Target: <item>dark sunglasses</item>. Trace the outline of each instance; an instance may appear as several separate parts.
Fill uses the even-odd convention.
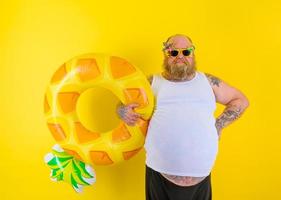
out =
[[[192,55],[192,51],[193,52],[195,48],[194,47],[190,47],[188,48],[176,48],[171,50],[167,50],[167,55],[170,56],[174,57],[178,56],[179,53],[181,53],[185,56],[189,56]]]

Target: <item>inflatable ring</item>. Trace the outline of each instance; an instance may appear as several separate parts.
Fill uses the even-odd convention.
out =
[[[129,159],[142,149],[143,146],[150,117],[153,111],[154,101],[154,97],[146,77],[140,70],[123,59],[118,57],[99,54],[86,54],[74,58],[64,63],[54,74],[46,90],[44,104],[44,111],[48,127],[54,138],[65,151],[78,159],[90,164],[99,165],[109,165]],[[104,88],[111,91],[123,104],[137,102],[140,106],[134,110],[142,115],[142,117],[135,126],[129,126],[120,120],[118,126],[109,131],[101,132],[94,132],[86,128],[80,120],[77,112],[76,105],[79,98],[84,92],[96,86]]]

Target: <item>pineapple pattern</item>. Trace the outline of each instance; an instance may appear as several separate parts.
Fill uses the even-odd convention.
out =
[[[142,148],[145,139],[148,123],[153,110],[154,102],[154,98],[149,84],[144,74],[137,68],[125,60],[119,57],[100,54],[85,54],[74,58],[64,63],[54,74],[46,91],[44,101],[44,111],[47,122],[47,126],[56,141],[66,153],[72,156],[76,159],[92,165],[111,165],[129,159],[138,153]],[[138,122],[136,126],[129,126],[120,120],[119,125],[112,130],[105,132],[94,132],[87,129],[79,119],[76,110],[76,105],[80,95],[85,91],[96,86],[102,87],[109,90],[120,99],[123,104],[137,102],[140,106],[135,110],[143,116]]]

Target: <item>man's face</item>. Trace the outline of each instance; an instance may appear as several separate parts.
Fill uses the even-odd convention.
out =
[[[182,79],[194,73],[196,70],[195,56],[193,50],[189,56],[184,56],[182,52],[180,50],[177,56],[172,56],[168,54],[165,54],[164,63],[163,62],[164,68],[167,74],[168,73],[171,78],[176,79]],[[179,36],[170,39],[168,47],[165,51],[170,51],[176,49],[185,49],[193,46],[191,42],[184,37]]]

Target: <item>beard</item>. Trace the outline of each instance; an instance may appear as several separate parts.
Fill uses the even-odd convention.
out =
[[[195,73],[196,69],[196,64],[194,59],[192,63],[187,62],[189,61],[184,61],[181,63],[174,62],[170,64],[168,63],[167,59],[165,59],[163,64],[165,72],[168,76],[169,77],[174,80],[183,80]]]

